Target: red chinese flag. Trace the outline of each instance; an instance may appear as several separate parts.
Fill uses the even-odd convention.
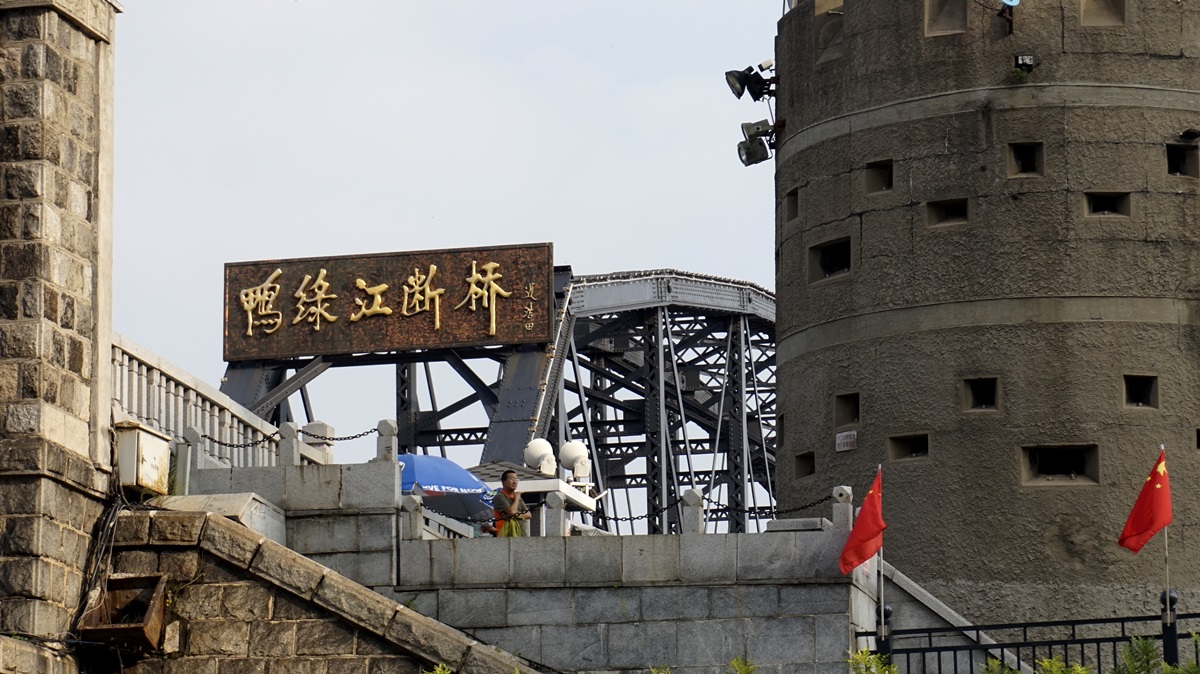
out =
[[[1172,510],[1168,475],[1165,463],[1165,451],[1161,451],[1159,457],[1142,488],[1129,516],[1118,541],[1120,545],[1136,553],[1159,531],[1172,521]]]
[[[881,469],[877,474],[863,501],[862,505],[839,559],[839,568],[844,576],[875,555],[883,545],[882,535],[887,526],[882,517],[881,486]]]

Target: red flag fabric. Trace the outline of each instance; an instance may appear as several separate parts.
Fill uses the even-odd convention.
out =
[[[1118,541],[1120,545],[1136,553],[1159,531],[1172,521],[1172,508],[1168,475],[1165,463],[1165,449],[1153,467],[1137,498]]]
[[[839,570],[846,575],[876,554],[882,546],[882,535],[887,526],[882,517],[881,484],[881,470],[879,470],[863,501],[861,508],[839,558]]]

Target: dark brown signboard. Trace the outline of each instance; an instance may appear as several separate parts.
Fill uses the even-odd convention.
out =
[[[552,245],[544,244],[231,263],[225,265],[224,360],[228,361],[504,344],[542,343],[551,341],[553,318],[553,270]]]

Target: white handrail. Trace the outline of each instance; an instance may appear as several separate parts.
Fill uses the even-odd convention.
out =
[[[114,333],[112,355],[113,396],[115,406],[138,422],[182,442],[185,427],[194,427],[202,434],[219,442],[205,441],[202,450],[210,456],[232,466],[277,466],[278,446],[277,428],[215,388],[128,339]],[[227,445],[249,445],[244,447],[231,447]]]

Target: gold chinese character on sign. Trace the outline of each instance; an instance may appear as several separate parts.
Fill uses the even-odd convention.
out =
[[[525,293],[524,297],[527,299],[536,301],[537,299],[535,296],[535,283],[529,283],[525,289]]]
[[[523,318],[528,319],[532,319],[534,316],[534,305],[531,300],[527,305],[522,308],[522,314]]]
[[[367,282],[360,278],[355,283],[357,288],[367,293],[372,300],[369,306],[362,298],[355,298],[355,303],[360,309],[349,318],[350,322],[358,322],[362,317],[377,315],[388,315],[392,314],[392,309],[382,305],[382,295],[390,288],[386,283],[368,287]]]
[[[280,287],[275,281],[283,272],[277,268],[263,283],[258,286],[241,290],[239,295],[241,306],[246,313],[248,322],[246,336],[253,336],[253,328],[260,326],[264,327],[263,334],[270,334],[277,330],[282,324],[282,313],[274,309],[273,302],[279,294]]]
[[[489,335],[496,335],[496,296],[511,297],[511,292],[505,290],[496,282],[502,278],[502,274],[498,273],[499,263],[493,262],[485,263],[482,268],[486,275],[480,274],[477,268],[477,262],[472,260],[472,273],[466,280],[470,286],[467,295],[464,300],[454,307],[457,310],[469,302],[471,311],[475,311],[477,299],[481,301],[483,307],[490,310],[490,318]]]
[[[524,324],[524,329],[527,331],[531,331],[535,328],[535,324],[531,322]]]
[[[424,274],[418,269],[414,268],[414,273],[408,277],[406,284],[403,290],[403,302],[401,314],[405,316],[409,316],[428,311],[432,307],[434,315],[435,330],[440,330],[440,296],[445,293],[445,288],[434,288],[432,284],[437,271],[437,265],[430,265],[428,275]]]
[[[311,275],[305,275],[299,288],[294,294],[298,301],[295,306],[297,313],[291,324],[295,324],[305,321],[314,324],[314,329],[319,332],[322,320],[330,322],[335,322],[337,317],[328,313],[329,300],[337,298],[337,295],[329,293],[330,284],[325,280],[326,270],[322,268],[314,281]]]

